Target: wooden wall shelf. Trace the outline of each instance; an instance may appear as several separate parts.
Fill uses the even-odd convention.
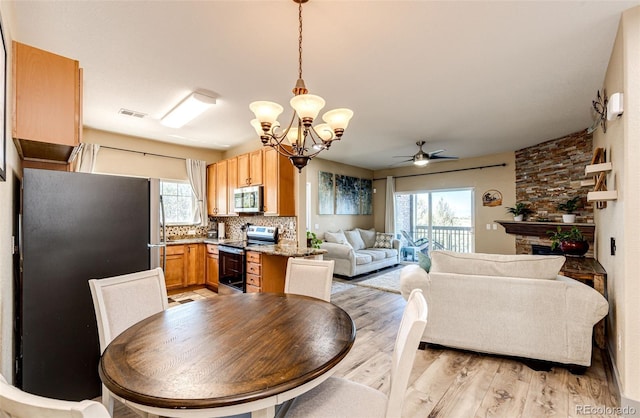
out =
[[[529,236],[534,236],[548,238],[549,236],[548,231],[556,231],[559,225],[563,231],[568,231],[574,226],[578,228],[587,241],[593,241],[594,239],[595,224],[581,223],[544,222],[517,221],[497,220],[494,222],[498,223],[504,227],[506,232],[510,234]]]

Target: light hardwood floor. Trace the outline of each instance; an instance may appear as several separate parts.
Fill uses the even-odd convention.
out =
[[[582,375],[574,375],[562,367],[554,367],[549,371],[535,371],[520,361],[496,356],[487,356],[464,351],[429,347],[416,352],[416,357],[402,413],[403,417],[411,418],[432,417],[503,417],[508,418],[521,417],[534,418],[546,416],[566,417],[589,416],[578,412],[587,406],[603,410],[618,406],[615,389],[604,352],[595,348],[591,367]],[[338,366],[335,376],[345,377],[388,393],[390,357],[405,302],[400,295],[359,286],[341,284],[333,287],[332,302],[346,310],[354,320],[357,330],[356,342],[344,362]],[[122,407],[118,407],[115,414],[116,418],[128,418],[136,416]],[[614,416],[600,414],[596,416]]]

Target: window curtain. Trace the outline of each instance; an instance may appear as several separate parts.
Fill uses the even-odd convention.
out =
[[[97,159],[97,155],[101,145],[88,143],[84,143],[80,145],[80,150],[76,158],[78,159],[76,166],[76,172],[93,173],[95,168],[95,164]]]
[[[196,202],[193,222],[199,224],[204,227],[208,227],[208,222],[206,202],[206,161],[186,159],[186,165],[188,177],[193,191]]]
[[[395,203],[394,199],[395,193],[395,184],[393,176],[388,176],[386,180],[386,199],[385,222],[385,232],[390,233],[395,235]]]

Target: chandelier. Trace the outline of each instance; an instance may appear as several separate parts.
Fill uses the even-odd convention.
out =
[[[309,94],[302,76],[302,4],[309,0],[293,0],[298,6],[299,33],[298,40],[298,79],[293,90],[294,96],[289,103],[294,110],[293,117],[286,129],[282,129],[277,119],[284,110],[282,106],[276,103],[267,101],[255,101],[248,106],[255,115],[256,119],[252,119],[251,124],[259,135],[264,146],[272,147],[279,153],[289,158],[291,162],[300,171],[307,165],[309,161],[325,149],[329,149],[333,141],[340,140],[353,114],[352,110],[343,108],[328,111],[322,117],[324,123],[313,125],[314,121],[325,104],[325,100],[316,95]]]

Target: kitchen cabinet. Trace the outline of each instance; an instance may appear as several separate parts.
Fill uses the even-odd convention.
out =
[[[165,282],[167,290],[168,291],[185,287],[185,277],[186,263],[184,251],[185,250],[184,245],[169,245],[165,248],[166,252],[166,263],[164,272],[165,276]]]
[[[211,288],[215,291],[218,292],[219,274],[219,254],[217,245],[210,244],[206,244],[206,268],[205,285]]]
[[[238,168],[238,187],[241,187],[255,185],[259,185],[263,183],[263,158],[262,149],[257,150],[246,154],[239,155],[237,158]]]
[[[13,87],[14,97],[12,133],[20,157],[25,160],[40,161],[54,161],[60,164],[65,164],[74,160],[77,147],[81,143],[82,120],[82,72],[78,61],[13,41]]]
[[[165,270],[165,282],[167,291],[184,288],[193,285],[201,285],[205,284],[205,244],[173,244],[167,245],[166,250],[167,254]]]
[[[234,192],[238,185],[238,161],[236,157],[230,159],[226,160],[228,165],[227,169],[228,174],[227,180],[228,188],[227,186],[228,200],[228,215],[235,215],[235,207]]]
[[[281,155],[273,148],[266,148],[263,152],[263,156],[264,168],[263,172],[264,196],[264,215],[289,216],[295,216],[294,168],[288,158]]]
[[[229,214],[228,208],[229,196],[228,173],[228,160],[222,160],[207,167],[207,192],[208,214],[212,216],[224,216]]]
[[[276,255],[270,255],[252,251],[246,251],[246,288],[247,293],[258,292],[284,292],[284,286],[288,257]]]
[[[217,178],[216,174],[217,168],[217,164],[211,164],[207,166],[207,211],[209,216],[216,216],[218,211],[217,204],[218,206],[217,197]]]
[[[205,285],[205,269],[204,265],[205,259],[205,244],[185,244],[186,254],[186,286],[195,285]]]

